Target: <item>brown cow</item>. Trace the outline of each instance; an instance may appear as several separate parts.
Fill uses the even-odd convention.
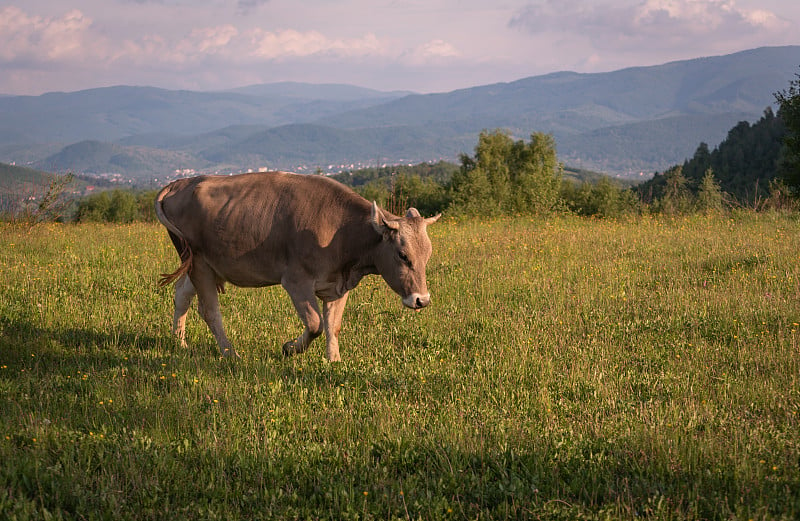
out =
[[[161,285],[177,281],[175,287],[173,332],[185,347],[185,320],[194,296],[198,295],[198,310],[217,340],[223,356],[237,356],[224,331],[217,293],[223,290],[225,282],[244,287],[260,287],[281,284],[290,296],[305,328],[299,337],[284,343],[284,355],[301,353],[324,331],[326,338],[326,357],[332,361],[340,360],[338,340],[342,316],[348,294],[366,274],[380,274],[408,308],[421,309],[430,303],[425,269],[433,248],[425,229],[441,216],[424,219],[413,207],[401,218],[382,210],[334,180],[321,176],[273,172],[223,176],[201,176],[174,181],[160,191],[155,202],[156,216],[165,227],[183,262],[174,273],[162,276]],[[322,313],[316,299],[322,299]]]

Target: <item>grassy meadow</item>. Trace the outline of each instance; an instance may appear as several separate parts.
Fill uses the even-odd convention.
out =
[[[723,217],[645,218],[616,222],[567,217],[438,223],[430,228],[435,250],[427,271],[433,304],[420,313],[407,311],[379,277],[368,277],[351,294],[340,339],[343,363],[326,363],[321,338],[304,355],[284,359],[280,348],[301,326],[283,289],[228,288],[221,300],[228,333],[243,359],[220,360],[214,339],[195,311],[189,315],[186,351],[170,338],[172,289],[157,287],[158,275],[177,267],[177,257],[162,228],[153,224],[0,226],[0,519],[472,519],[798,519],[800,506],[800,217],[790,215],[741,213]]]

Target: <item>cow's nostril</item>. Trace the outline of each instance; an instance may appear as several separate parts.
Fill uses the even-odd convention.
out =
[[[404,298],[403,299],[403,304],[407,307],[413,309],[418,310],[429,305],[430,303],[430,294],[422,294],[414,293]]]

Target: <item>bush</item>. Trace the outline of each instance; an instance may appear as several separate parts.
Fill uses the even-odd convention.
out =
[[[152,191],[136,194],[130,191],[117,190],[111,192],[105,191],[90,195],[79,202],[75,218],[75,222],[97,222],[130,223],[136,221],[155,221],[155,214],[153,208],[156,192]]]
[[[640,203],[636,195],[630,189],[624,189],[608,177],[604,177],[594,184],[586,182],[577,187],[572,182],[565,182],[562,191],[562,196],[568,208],[578,215],[615,218],[639,212]]]

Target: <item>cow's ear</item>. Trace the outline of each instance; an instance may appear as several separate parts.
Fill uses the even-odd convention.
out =
[[[425,221],[426,225],[429,225],[434,223],[439,220],[439,218],[443,215],[440,213],[430,218],[426,218]]]
[[[392,220],[387,220],[381,209],[377,205],[375,201],[373,201],[371,211],[371,222],[374,229],[380,234],[384,235],[399,229],[399,222]]]

